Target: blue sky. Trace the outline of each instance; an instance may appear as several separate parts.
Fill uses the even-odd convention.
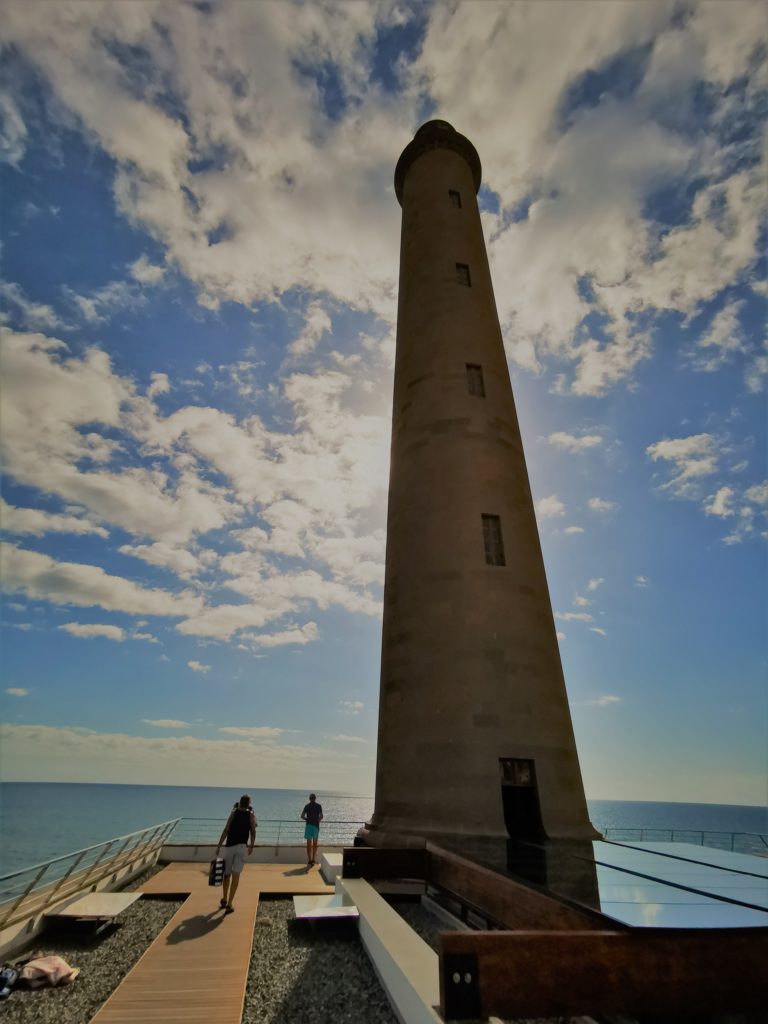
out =
[[[473,140],[484,164],[481,205],[498,306],[520,418],[588,797],[762,804],[768,784],[765,618],[766,463],[765,170],[759,137],[767,99],[764,8],[752,2],[379,4],[32,3],[5,5],[0,83],[3,347],[3,778],[289,787],[372,793],[375,760],[380,630],[400,215],[391,184],[395,161],[423,119],[439,115]]]

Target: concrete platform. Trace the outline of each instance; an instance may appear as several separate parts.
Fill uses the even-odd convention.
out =
[[[359,910],[343,892],[337,892],[331,895],[314,895],[294,896],[293,901],[296,920],[313,920],[348,917],[353,918],[359,918]]]
[[[142,892],[119,893],[95,892],[81,897],[63,906],[60,906],[44,915],[48,918],[62,918],[103,920],[107,921],[112,920],[136,901],[141,898]]]
[[[327,883],[334,884],[337,878],[341,877],[343,869],[343,852],[339,851],[329,851],[320,853],[320,870],[323,877]]]

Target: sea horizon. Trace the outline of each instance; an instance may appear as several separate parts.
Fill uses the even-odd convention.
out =
[[[0,875],[176,818],[225,819],[234,799],[246,790],[250,793],[259,820],[298,820],[309,791],[283,788],[169,786],[158,784],[13,781],[0,782]],[[592,798],[587,800],[591,821],[598,830],[636,828],[768,835],[768,807],[752,805],[613,800]],[[362,822],[368,820],[373,810],[374,797],[324,791],[317,789],[318,799],[323,806],[326,821]],[[29,839],[31,828],[35,837],[32,852]]]
[[[0,787],[7,785],[33,785],[48,786],[52,785],[73,786],[118,786],[157,789],[211,789],[244,791],[242,786],[233,785],[203,786],[181,783],[171,783],[96,782],[92,781],[1,779]],[[680,806],[727,807],[741,807],[756,810],[765,810],[768,814],[768,804],[752,804],[736,800],[725,803],[699,800],[673,800],[603,796],[586,796],[587,803],[658,804],[666,804]],[[336,790],[324,790],[328,796],[356,799],[374,800],[374,794]],[[286,786],[252,787],[243,787],[255,792],[304,792],[304,790]]]

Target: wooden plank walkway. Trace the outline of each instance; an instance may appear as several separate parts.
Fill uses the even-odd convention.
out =
[[[173,863],[150,879],[140,890],[147,894],[189,894],[181,907],[122,982],[92,1019],[91,1024],[207,1024],[240,1024],[259,897],[262,892],[293,894],[333,893],[333,887],[325,884],[317,868],[308,871],[303,865],[267,864],[247,864],[241,874],[233,914],[225,915],[218,905],[222,889],[207,886],[208,865]]]

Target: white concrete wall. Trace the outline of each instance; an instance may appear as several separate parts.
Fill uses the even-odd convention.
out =
[[[442,1019],[436,1009],[439,1005],[439,963],[437,954],[378,893],[367,881],[360,879],[341,879],[336,884],[358,908],[360,937],[395,1011],[403,1024],[441,1024]]]

